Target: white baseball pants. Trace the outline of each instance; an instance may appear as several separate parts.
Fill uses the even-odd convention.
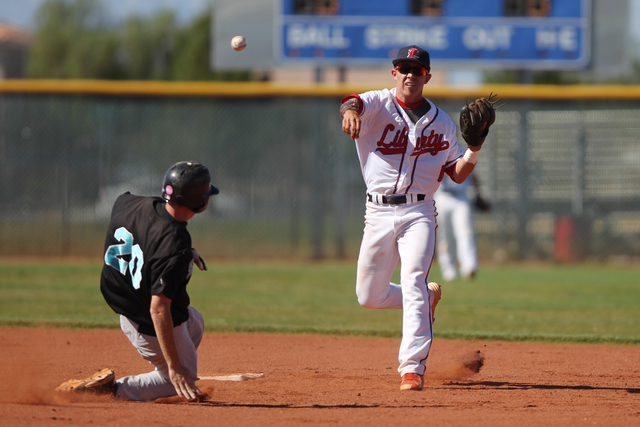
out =
[[[432,199],[416,203],[390,206],[386,205],[378,205],[368,202],[366,208],[364,233],[358,261],[356,292],[360,305],[366,308],[389,309],[403,309],[402,339],[399,352],[399,363],[398,372],[402,375],[409,373],[424,374],[433,336],[432,327],[431,302],[434,296],[427,286],[430,267],[434,256],[436,226]],[[401,285],[390,282],[399,260],[401,264]]]
[[[169,376],[168,367],[164,357],[157,337],[139,333],[137,324],[124,316],[120,316],[121,329],[141,356],[155,367],[153,371],[143,374],[124,377],[117,380],[118,389],[116,397],[127,400],[142,401],[148,401],[163,397],[173,396],[177,394]],[[189,319],[173,329],[175,342],[181,362],[197,378],[197,349],[202,339],[204,331],[204,318],[195,308],[189,306]]]

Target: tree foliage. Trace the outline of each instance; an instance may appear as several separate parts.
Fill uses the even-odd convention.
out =
[[[209,36],[211,27],[211,14],[205,13],[195,19],[192,25],[179,34],[175,51],[176,55],[173,61],[172,76],[173,80],[247,80],[251,77],[248,72],[215,72],[211,70],[210,61],[210,49],[211,37]]]
[[[36,17],[37,30],[34,43],[30,51],[28,69],[29,76],[35,78],[86,78],[90,76],[97,78],[108,78],[110,74],[117,74],[109,57],[113,55],[117,47],[114,39],[106,29],[101,17],[104,16],[101,6],[96,0],[76,0],[72,3],[59,1],[46,1],[38,11]]]
[[[162,11],[156,15],[146,19],[138,17],[131,17],[124,24],[120,41],[120,59],[128,72],[128,78],[135,79],[150,79],[167,80],[171,79],[171,61],[179,31],[175,21],[175,17],[172,12]]]
[[[110,23],[100,0],[46,0],[37,12],[35,41],[29,53],[28,74],[31,78],[81,79],[188,80],[249,80],[249,72],[223,73],[212,72],[209,65],[211,16],[207,11],[185,27],[179,27],[174,12],[162,11],[149,17],[132,16],[120,23]]]

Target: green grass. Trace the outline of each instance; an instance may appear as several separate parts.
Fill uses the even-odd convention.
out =
[[[443,298],[436,311],[435,337],[454,338],[483,338],[503,340],[543,340],[548,341],[640,343],[640,270],[600,266],[484,266],[476,280],[443,283]],[[325,333],[399,337],[401,328],[401,312],[397,310],[368,310],[359,306],[355,297],[355,263],[216,263],[210,260],[208,272],[196,271],[189,287],[192,303],[204,316],[208,331]],[[0,325],[32,325],[43,324],[66,327],[118,327],[118,318],[104,302],[99,290],[100,264],[0,262]],[[431,280],[440,281],[439,270],[433,269]]]

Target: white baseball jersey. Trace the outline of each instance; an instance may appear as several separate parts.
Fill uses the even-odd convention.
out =
[[[443,178],[446,170],[462,157],[464,152],[458,145],[455,125],[446,113],[427,100],[432,108],[415,124],[408,116],[396,98],[396,88],[366,92],[362,94],[349,96],[359,98],[362,102],[362,109],[359,113],[362,123],[360,134],[355,143],[368,194],[402,194],[413,193],[426,195],[427,199],[431,199]]]

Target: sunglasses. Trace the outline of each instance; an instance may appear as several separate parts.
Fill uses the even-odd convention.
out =
[[[400,65],[395,68],[396,70],[402,74],[407,74],[411,73],[415,75],[421,76],[425,76],[428,72],[425,68],[421,67],[414,67],[407,65]]]

